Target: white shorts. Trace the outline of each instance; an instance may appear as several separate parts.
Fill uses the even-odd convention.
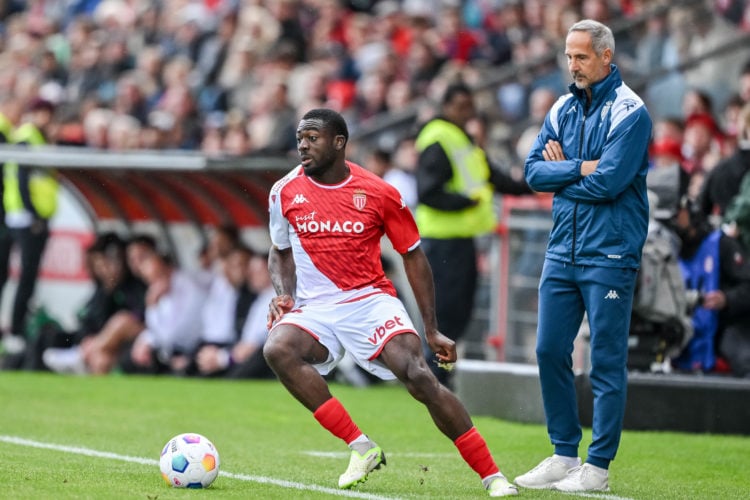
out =
[[[324,376],[334,369],[348,351],[357,364],[365,370],[383,380],[392,380],[397,378],[385,365],[376,359],[388,341],[396,335],[404,333],[418,335],[410,318],[402,302],[398,298],[382,293],[351,302],[328,305],[306,305],[288,312],[274,325],[287,324],[296,326],[308,333],[329,350],[329,356],[325,362],[313,365]]]

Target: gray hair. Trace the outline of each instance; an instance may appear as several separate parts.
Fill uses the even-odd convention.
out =
[[[613,55],[615,50],[615,42],[613,34],[609,27],[597,21],[589,19],[584,19],[573,24],[568,30],[568,34],[577,31],[589,33],[591,37],[592,47],[597,56],[601,56],[605,49],[610,49]]]

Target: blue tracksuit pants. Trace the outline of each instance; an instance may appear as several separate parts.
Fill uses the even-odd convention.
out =
[[[637,270],[629,269],[573,265],[546,259],[539,286],[539,310],[536,354],[539,367],[543,400],[549,436],[557,454],[565,456],[577,456],[582,433],[578,416],[572,359],[573,345],[585,312],[590,326],[591,382],[594,397],[593,408],[592,442],[589,447],[586,462],[606,469],[615,455],[619,444],[625,407],[627,383],[627,358],[629,326]]]

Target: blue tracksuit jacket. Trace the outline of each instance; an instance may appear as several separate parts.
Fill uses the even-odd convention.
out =
[[[648,204],[646,190],[648,151],[652,123],[642,99],[623,83],[618,68],[612,64],[612,71],[606,78],[592,86],[592,101],[588,106],[585,92],[571,85],[571,93],[561,97],[552,107],[525,163],[525,176],[530,187],[536,191],[554,193],[552,213],[554,223],[550,236],[546,257],[561,262],[596,266],[638,268],[648,226]],[[549,138],[561,143],[566,161],[545,162],[541,153]],[[581,161],[597,159],[599,163],[594,173],[584,178],[580,173]]]

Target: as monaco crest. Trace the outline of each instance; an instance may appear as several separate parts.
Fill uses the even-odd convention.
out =
[[[353,196],[353,202],[356,208],[361,211],[365,207],[367,199],[365,191],[361,190],[355,190]]]

